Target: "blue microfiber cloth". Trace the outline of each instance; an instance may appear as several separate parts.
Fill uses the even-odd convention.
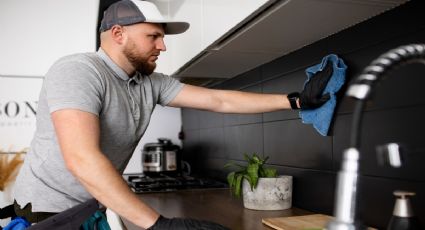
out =
[[[17,217],[13,219],[8,225],[3,228],[3,230],[23,230],[27,228],[32,224],[29,222],[24,218],[20,217]]]
[[[335,95],[343,85],[345,82],[345,75],[347,67],[343,61],[338,56],[334,54],[329,55],[324,57],[321,63],[310,67],[306,69],[307,78],[306,83],[319,71],[322,71],[328,62],[331,62],[333,66],[333,70],[332,75],[323,93],[323,94],[330,93],[330,99],[324,104],[320,107],[315,109],[309,110],[301,110],[299,114],[301,119],[303,123],[308,124],[313,124],[313,126],[322,136],[326,136],[329,130],[337,100]]]

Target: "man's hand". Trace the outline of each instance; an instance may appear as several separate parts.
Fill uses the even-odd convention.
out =
[[[333,73],[332,62],[328,61],[328,62],[324,69],[318,72],[313,76],[310,79],[306,84],[303,91],[300,94],[300,105],[301,109],[313,109],[321,106],[330,99],[329,93],[322,95],[324,89],[326,88],[327,84]]]
[[[221,225],[211,222],[192,219],[180,218],[166,218],[162,216],[160,216],[153,226],[147,229],[149,230],[166,230],[170,229],[177,230],[229,230],[229,229]]]

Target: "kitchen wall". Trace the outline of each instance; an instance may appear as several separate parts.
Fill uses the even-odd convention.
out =
[[[348,146],[354,101],[343,97],[343,91],[338,94],[338,104],[329,135],[324,137],[317,133],[311,125],[302,124],[297,111],[282,111],[252,115],[232,114],[224,114],[188,109],[182,110],[184,136],[184,158],[189,161],[196,172],[225,180],[227,171],[222,168],[227,161],[243,161],[243,153],[257,153],[270,157],[269,164],[277,168],[281,174],[293,175],[294,179],[293,205],[300,208],[332,215],[336,175],[340,167],[342,152]],[[425,151],[424,136],[425,99],[422,88],[425,83],[425,65],[412,64],[393,71],[379,85],[373,95],[373,100],[367,103],[361,134],[361,146],[360,175],[358,191],[358,217],[369,225],[382,228],[386,226],[391,215],[394,203],[393,191],[399,189],[417,192],[412,199],[413,208],[425,227],[425,178],[422,164],[425,163]],[[381,54],[400,45],[425,42],[425,22],[423,18],[425,2],[414,0],[388,12],[303,48],[213,87],[219,89],[231,89],[262,93],[277,93],[297,91],[301,89],[306,78],[305,69],[320,62],[323,56],[332,53],[339,55],[348,66],[347,81],[356,77],[364,67]],[[405,162],[402,168],[395,169],[378,164],[374,147],[389,142],[402,142],[407,148]]]
[[[57,0],[42,0],[38,1],[18,0],[1,0],[0,5],[0,26],[2,30],[2,36],[0,36],[0,134],[0,150],[12,152],[17,152],[29,147],[35,128],[35,111],[37,107],[39,93],[42,83],[42,78],[49,68],[59,57],[78,52],[87,52],[95,50],[96,16],[99,2],[80,0],[73,1]],[[75,17],[75,12],[78,12],[78,17]]]
[[[78,0],[74,1],[56,0],[42,0],[38,1],[18,0],[2,0],[0,3],[0,25],[2,29],[2,35],[0,38],[0,75],[43,76],[53,62],[62,56],[78,52],[86,52],[95,50],[96,24],[96,18],[99,1],[92,1]]]

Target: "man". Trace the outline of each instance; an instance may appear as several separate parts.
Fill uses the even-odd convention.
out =
[[[110,6],[105,12],[100,29],[101,46],[97,53],[76,54],[62,58],[53,65],[46,75],[40,95],[37,117],[37,129],[26,159],[15,184],[15,211],[24,215],[33,222],[38,222],[53,214],[61,212],[94,197],[102,204],[138,226],[148,229],[224,229],[224,227],[208,222],[189,219],[169,219],[162,216],[144,203],[131,191],[121,176],[137,144],[147,127],[152,112],[156,104],[178,107],[183,107],[228,113],[260,113],[292,108],[315,108],[327,101],[329,97],[320,95],[329,80],[330,74],[316,76],[308,83],[298,99],[298,94],[285,95],[281,94],[260,94],[210,89],[183,84],[168,76],[153,72],[160,52],[166,50],[163,39],[165,34],[175,34],[183,32],[190,26],[186,23],[165,21],[153,3],[136,0],[122,0]]]

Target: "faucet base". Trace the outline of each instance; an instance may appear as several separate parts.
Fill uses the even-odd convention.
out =
[[[367,230],[368,228],[364,225],[360,223],[350,223],[342,222],[337,220],[333,220],[329,222],[326,227],[327,230]]]
[[[343,222],[336,220],[330,221],[327,225],[326,229],[329,230],[356,230],[355,225],[353,224]]]

